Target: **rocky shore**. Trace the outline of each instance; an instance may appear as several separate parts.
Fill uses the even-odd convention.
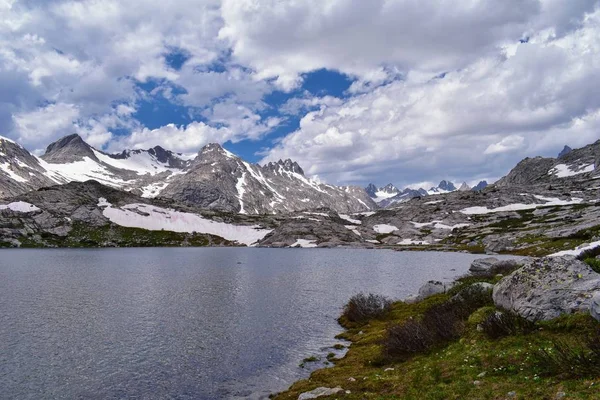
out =
[[[414,297],[388,305],[381,303],[381,309],[365,320],[357,320],[348,313],[348,305],[339,321],[346,330],[339,338],[352,342],[345,358],[332,360],[335,367],[314,371],[310,378],[298,382],[285,392],[275,395],[276,399],[346,398],[351,399],[389,398],[418,399],[525,399],[599,398],[600,394],[600,290],[599,248],[578,256],[562,256],[500,261],[489,257],[472,262],[469,274],[450,284],[432,281],[425,283]],[[356,305],[357,297],[349,303]],[[374,310],[372,301],[369,310]]]

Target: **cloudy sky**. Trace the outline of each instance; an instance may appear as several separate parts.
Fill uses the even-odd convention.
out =
[[[288,157],[298,161],[308,174],[332,183],[394,183],[400,186],[450,179],[469,182],[500,177],[525,156],[554,155],[565,145],[582,146],[600,138],[600,4],[594,0],[183,0],[160,1],[138,0],[0,0],[0,135],[15,139],[32,151],[41,152],[50,141],[77,131],[91,144],[108,152],[158,145],[179,152],[192,153],[208,142],[218,142],[253,163]]]

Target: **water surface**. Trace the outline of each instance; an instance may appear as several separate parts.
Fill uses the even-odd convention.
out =
[[[456,253],[408,252],[336,249],[155,248],[151,249],[45,250],[0,250],[0,391],[2,399],[213,399],[243,397],[260,398],[288,387],[293,381],[306,376],[307,371],[298,366],[303,358],[329,352],[325,347],[335,344],[334,336],[342,331],[335,321],[348,297],[360,291],[379,293],[397,299],[413,294],[427,279],[448,280],[467,271],[470,262],[479,256]]]

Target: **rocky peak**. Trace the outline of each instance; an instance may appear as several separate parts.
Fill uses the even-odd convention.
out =
[[[471,190],[471,187],[465,182],[463,182],[461,186],[457,189],[460,191],[467,191]]]
[[[450,181],[442,180],[438,186],[438,188],[447,191],[452,191],[456,190],[456,189],[455,185],[451,182]]]
[[[396,193],[400,193],[400,190],[390,183],[387,184],[387,185],[379,189],[381,191],[391,194]]]
[[[562,151],[558,154],[558,158],[561,158],[572,152],[572,148],[568,147],[570,146],[565,145]]]
[[[264,167],[269,170],[275,172],[281,168],[287,171],[300,174],[300,175],[304,175],[304,172],[297,162],[290,160],[292,159],[281,160],[281,159],[276,162],[270,162]]]
[[[472,188],[472,191],[481,191],[487,187],[488,185],[487,181],[483,180],[485,181],[480,181],[477,185]]]
[[[371,183],[365,188],[365,191],[370,197],[374,198],[376,197],[376,193],[378,190],[378,188],[372,183]]]
[[[88,157],[92,159],[97,160],[92,148],[77,134],[73,134],[64,137],[50,144],[47,148],[45,153],[41,158],[50,163],[70,163],[81,160],[85,157]]]

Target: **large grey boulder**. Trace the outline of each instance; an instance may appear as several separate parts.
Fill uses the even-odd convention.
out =
[[[313,399],[324,396],[328,396],[336,394],[339,392],[343,391],[343,389],[339,387],[333,388],[319,387],[309,392],[305,392],[299,395],[298,400],[304,400]]]
[[[566,313],[589,310],[595,293],[600,291],[600,274],[596,273],[586,264],[571,256],[550,257],[533,260],[503,279],[494,287],[493,294],[494,303],[498,307],[513,311],[530,320],[550,320]]]
[[[438,281],[429,281],[421,286],[418,292],[417,301],[419,301],[431,296],[438,294],[445,293],[451,288],[453,287],[454,283],[446,283]]]
[[[500,260],[494,257],[489,257],[487,258],[477,259],[473,261],[469,269],[469,271],[475,274],[479,274],[488,272],[494,264],[498,263]]]
[[[590,305],[590,313],[592,317],[599,321],[600,321],[600,291],[595,293],[591,300]]]

